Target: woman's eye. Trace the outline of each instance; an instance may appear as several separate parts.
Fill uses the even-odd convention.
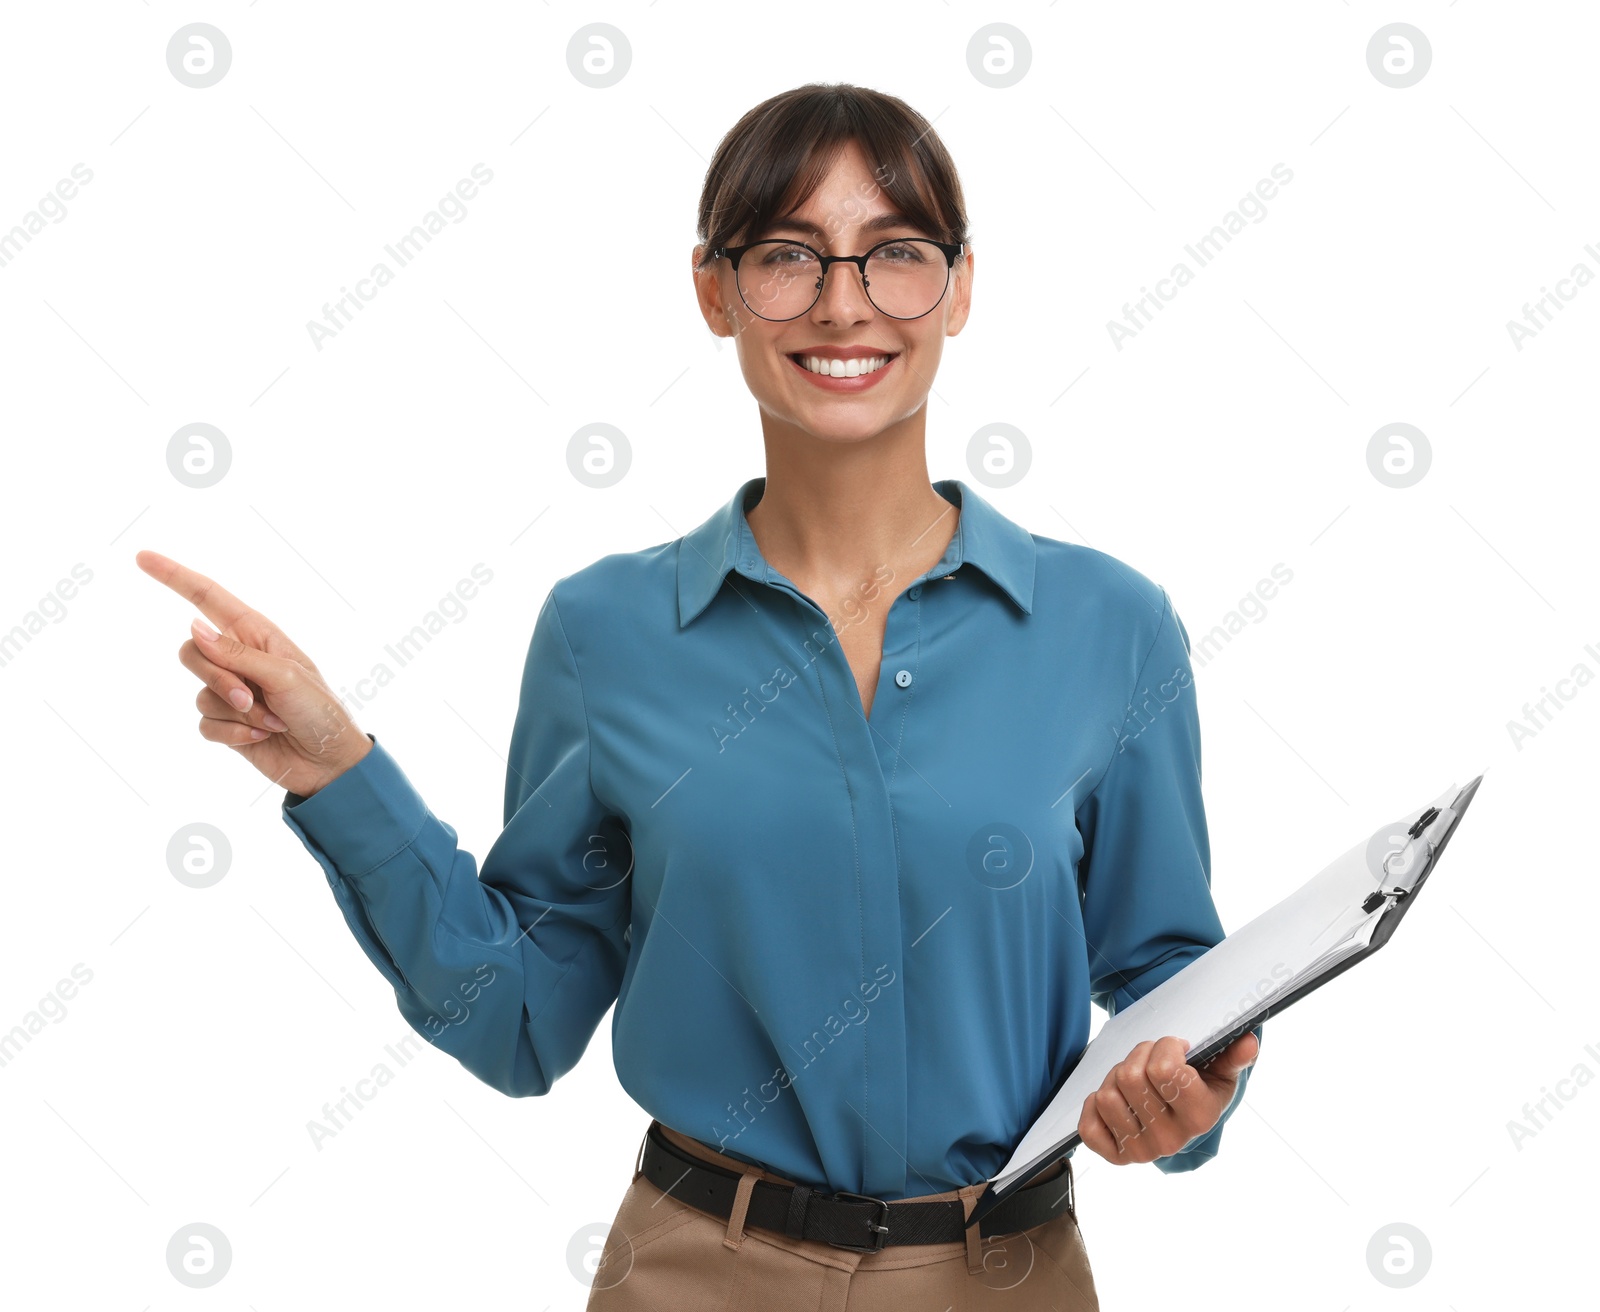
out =
[[[810,253],[801,247],[791,246],[773,248],[763,256],[763,264],[777,264],[801,262],[810,259]]]

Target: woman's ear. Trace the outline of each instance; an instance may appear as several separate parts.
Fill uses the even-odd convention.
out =
[[[951,307],[947,323],[946,336],[954,336],[960,332],[970,314],[971,287],[974,263],[972,245],[968,243],[962,255],[955,261],[952,272]]]
[[[721,280],[715,263],[705,268],[700,268],[700,259],[705,248],[703,244],[697,244],[693,249],[691,257],[691,268],[696,290],[697,301],[704,319],[714,335],[721,337],[731,337],[735,335],[736,328],[730,321],[722,301],[721,290]]]

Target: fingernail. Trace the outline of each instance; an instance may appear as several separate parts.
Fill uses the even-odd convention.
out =
[[[270,729],[280,731],[288,729],[286,722],[272,712],[268,711],[263,714],[263,723]]]
[[[252,696],[246,689],[236,688],[229,693],[229,699],[236,708],[242,711],[249,710],[253,702]]]
[[[208,641],[216,641],[221,635],[203,619],[196,618],[192,623],[192,627],[198,636]]]
[[[268,736],[267,731],[260,728],[251,727],[251,735],[252,739],[262,739]]]

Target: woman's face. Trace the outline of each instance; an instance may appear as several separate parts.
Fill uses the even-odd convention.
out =
[[[961,331],[969,310],[972,257],[970,246],[956,261],[943,297],[930,312],[917,319],[898,319],[877,311],[865,294],[859,267],[840,263],[829,267],[820,296],[808,312],[780,323],[756,316],[741,300],[729,261],[724,258],[695,273],[698,301],[708,325],[720,336],[733,336],[746,383],[767,416],[823,440],[856,441],[871,438],[923,408],[940,361],[944,339]],[[858,255],[886,237],[939,236],[891,221],[895,210],[856,141],[848,142],[830,172],[802,206],[769,229],[744,235],[737,244],[768,239],[800,240],[825,255]],[[890,357],[888,364],[855,379],[821,377],[794,357]]]

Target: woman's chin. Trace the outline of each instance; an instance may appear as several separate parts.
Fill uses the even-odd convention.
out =
[[[799,430],[820,441],[838,444],[848,444],[872,439],[907,415],[905,409],[885,404],[887,398],[842,396],[826,399],[820,405],[810,399],[798,405],[793,397],[787,395],[759,401],[761,409],[768,415],[791,428]]]
[[[880,417],[861,416],[851,421],[842,422],[836,417],[819,417],[813,422],[802,422],[796,425],[820,441],[841,446],[869,441],[881,435],[889,424]]]

